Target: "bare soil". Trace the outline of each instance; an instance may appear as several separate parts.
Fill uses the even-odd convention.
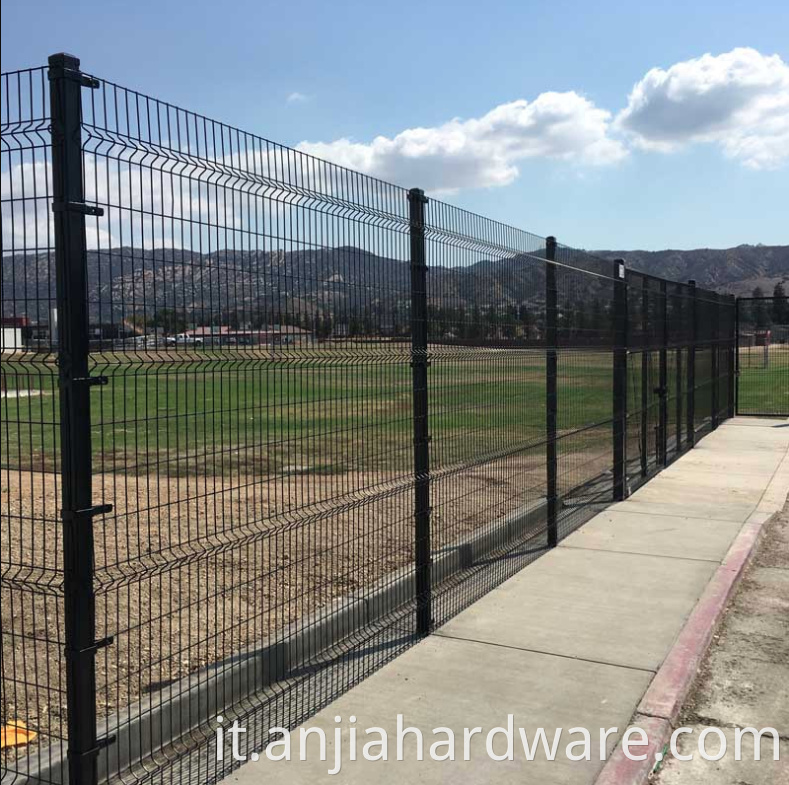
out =
[[[679,752],[694,755],[694,761],[684,763],[670,756],[660,772],[652,778],[655,785],[696,785],[701,782],[711,785],[771,785],[789,780],[789,507],[788,502],[782,512],[766,528],[753,562],[739,585],[702,665],[694,687],[681,711],[678,725],[694,728],[693,736],[683,736]],[[775,728],[779,736],[779,761],[773,761],[772,741],[768,738],[761,743],[761,760],[756,761],[752,741],[748,738],[743,745],[742,761],[736,761],[732,750],[735,728]],[[696,745],[701,731],[710,726],[722,729],[731,748],[720,762],[704,761],[698,753]],[[711,741],[709,751],[715,752],[717,741]]]
[[[97,638],[114,635],[114,645],[100,651],[96,659],[100,716],[110,714],[162,686],[261,641],[345,594],[371,586],[413,559],[413,478],[384,472],[357,472],[334,475],[299,474],[296,466],[293,474],[270,477],[255,475],[173,477],[100,474],[94,477],[94,499],[113,503],[113,513],[94,519]],[[59,478],[56,474],[2,469],[2,520],[4,599],[1,611],[3,671],[2,721],[21,719],[40,733],[39,743],[64,736],[65,696],[61,524],[59,517]],[[433,548],[438,548],[463,539],[544,495],[544,459],[542,447],[527,455],[490,461],[483,466],[438,472],[431,484]],[[580,469],[591,478],[608,467],[609,455],[575,454],[571,477],[577,483]]]

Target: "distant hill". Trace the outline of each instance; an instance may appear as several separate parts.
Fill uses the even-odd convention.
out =
[[[699,286],[742,296],[751,294],[755,286],[761,286],[767,296],[771,293],[776,282],[789,279],[789,246],[742,245],[728,249],[711,249],[648,251],[598,251],[594,253],[610,258],[625,258],[629,267],[675,281],[695,280]]]
[[[287,251],[223,251],[207,254],[169,249],[150,251],[125,247],[108,252],[88,252],[88,294],[92,321],[107,322],[166,309],[225,318],[238,311],[248,318],[294,314],[316,317],[322,313],[346,320],[359,307],[399,318],[411,300],[409,263],[349,246],[336,248]],[[737,294],[750,294],[757,284],[769,295],[777,281],[789,278],[789,246],[741,246],[725,250],[701,249],[686,251],[596,251],[596,255],[608,258],[623,257],[632,268],[676,281],[696,280],[699,286]],[[438,308],[538,307],[544,298],[544,268],[531,257],[519,256],[452,267],[441,266],[434,255],[428,279],[428,295],[431,306]],[[37,322],[47,322],[56,287],[51,254],[4,255],[2,261],[2,316],[28,316]],[[591,275],[581,288],[574,284],[569,297],[594,300],[601,280]],[[587,262],[600,268],[598,259]]]

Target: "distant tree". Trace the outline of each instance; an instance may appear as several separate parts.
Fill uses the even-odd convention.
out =
[[[166,334],[173,334],[182,332],[186,329],[187,321],[186,316],[182,313],[173,309],[162,309],[157,311],[151,323],[155,327],[159,328]]]
[[[568,299],[559,310],[558,317],[558,326],[562,337],[564,341],[569,341],[573,336],[576,325],[576,314],[574,304]]]
[[[237,310],[225,311],[220,316],[220,322],[224,325],[231,327],[233,329],[238,329],[243,321],[243,314],[239,314]]]
[[[316,338],[323,340],[327,339],[331,336],[333,328],[333,321],[331,315],[325,313],[321,316],[317,317],[315,328]]]
[[[530,336],[534,322],[534,317],[525,304],[522,304],[518,310],[518,318],[522,326],[524,336],[528,339]]]
[[[468,337],[472,339],[477,339],[485,337],[485,327],[480,307],[474,304],[471,313],[468,333]]]
[[[145,332],[147,328],[148,320],[144,313],[135,313],[126,318],[127,323],[133,328],[141,332]]]
[[[469,317],[464,307],[460,306],[457,310],[456,323],[456,329],[457,337],[461,339],[465,339],[469,337]]]
[[[589,315],[587,309],[587,301],[583,298],[579,298],[575,304],[575,337],[582,342],[588,339],[589,325]]]
[[[502,334],[505,339],[515,339],[517,332],[516,328],[518,321],[518,314],[517,307],[513,305],[506,306],[506,308],[501,320],[502,326]]]
[[[501,337],[499,328],[501,321],[500,316],[496,308],[491,306],[486,311],[484,316],[483,337],[490,337],[496,339]]]
[[[751,315],[755,330],[766,330],[770,324],[770,316],[765,299],[759,299],[764,297],[764,291],[760,286],[756,286],[752,292],[753,301],[751,307]]]
[[[783,282],[779,282],[775,284],[773,292],[772,313],[772,320],[774,324],[786,325],[789,324],[789,300],[786,294]]]

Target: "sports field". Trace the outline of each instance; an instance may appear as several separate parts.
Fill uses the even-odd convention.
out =
[[[142,474],[154,472],[176,475],[241,470],[255,474],[300,473],[338,473],[361,468],[406,469],[411,465],[412,397],[410,358],[405,350],[394,346],[375,351],[329,349],[284,352],[275,356],[247,353],[238,357],[196,352],[184,357],[174,353],[142,358],[121,353],[98,356],[93,374],[108,376],[108,384],[91,390],[92,444],[97,470]],[[432,353],[429,375],[429,416],[435,459],[442,464],[484,459],[486,455],[541,442],[545,432],[545,353],[532,350],[478,350],[458,348]],[[54,365],[12,362],[4,373],[7,390],[22,390],[22,394],[3,397],[4,465],[42,470],[53,470],[58,437],[58,403]],[[567,352],[559,361],[559,430],[565,432],[611,419],[611,357],[603,352]]]
[[[108,385],[91,388],[93,498],[113,504],[113,514],[94,520],[98,633],[114,635],[116,644],[97,660],[102,714],[117,711],[136,698],[258,642],[344,595],[365,589],[413,562],[413,389],[408,346],[290,349],[272,354],[254,351],[95,355],[92,374],[108,376]],[[456,543],[545,495],[545,368],[543,351],[435,347],[429,371],[432,491],[432,545],[435,550]],[[59,623],[62,564],[58,516],[59,407],[55,364],[30,355],[3,364],[2,435],[3,526],[8,580],[36,585],[52,582],[55,594],[21,592],[1,609],[5,627],[27,602],[26,617]],[[600,474],[610,466],[611,356],[602,352],[567,352],[559,362],[560,485],[570,486]],[[3,638],[3,656],[19,676],[11,707],[49,738],[62,732],[62,714],[35,674],[61,670],[60,644],[52,644],[33,658],[28,637]]]
[[[739,355],[738,412],[742,414],[759,414],[785,416],[789,413],[789,345],[772,345],[766,352],[764,347],[740,348]]]
[[[407,345],[320,347],[277,351],[122,353],[94,355],[93,375],[107,375],[109,384],[91,389],[94,499],[114,504],[112,514],[94,521],[98,634],[114,634],[116,643],[97,659],[101,714],[117,711],[136,698],[278,633],[341,596],[370,587],[413,561],[413,386]],[[452,546],[545,495],[545,366],[543,350],[506,350],[432,346],[429,373],[432,548]],[[59,407],[55,364],[30,355],[3,362],[2,462],[5,574],[10,582],[52,586],[54,593],[20,591],[2,608],[3,626],[12,628],[14,614],[59,625],[62,558],[57,513],[60,492],[58,474]],[[599,476],[611,469],[612,353],[569,349],[559,353],[558,408],[559,493]],[[61,671],[60,642],[31,658],[31,637],[53,635],[44,628],[3,640],[3,657],[18,673],[12,709],[50,738],[62,732],[62,707],[52,705],[52,695],[37,687],[39,673]],[[753,369],[762,396],[770,396],[784,367],[776,361],[768,371]],[[633,360],[628,387],[637,406],[641,364]],[[629,423],[637,443],[638,415]]]

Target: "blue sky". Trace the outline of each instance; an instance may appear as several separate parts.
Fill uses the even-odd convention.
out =
[[[78,54],[85,70],[289,145],[310,142],[305,148],[405,185],[438,190],[447,201],[575,246],[618,249],[724,247],[745,243],[789,243],[789,4],[782,0],[743,2],[508,2],[348,2],[239,2],[206,5],[182,0],[133,3],[2,0],[2,70],[41,64],[55,50]],[[640,93],[628,99],[638,82]]]

